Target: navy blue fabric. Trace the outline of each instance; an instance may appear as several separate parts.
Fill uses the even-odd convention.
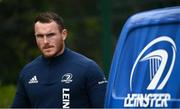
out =
[[[63,54],[54,58],[48,59],[47,59],[42,56],[40,56],[30,63],[25,66],[22,71],[20,75],[18,86],[15,98],[12,107],[33,107],[37,108],[42,107],[57,107],[61,108],[63,107],[62,98],[62,89],[65,88],[69,88],[70,90],[69,95],[70,93],[70,108],[85,107],[103,107],[104,103],[104,98],[106,89],[106,85],[105,78],[103,72],[95,62],[77,53],[70,50],[70,49],[66,48]],[[62,82],[62,76],[69,73],[72,74],[71,82],[68,83]],[[39,83],[34,83],[30,84],[29,82],[35,75],[38,82]]]

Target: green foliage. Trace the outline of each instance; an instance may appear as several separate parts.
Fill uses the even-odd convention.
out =
[[[0,81],[3,84],[15,84],[17,81],[19,73],[24,65],[32,60],[40,54],[36,46],[34,35],[33,26],[35,16],[40,12],[47,11],[54,11],[63,17],[64,21],[69,33],[67,41],[67,46],[72,49],[83,54],[92,59],[96,61],[103,69],[103,70],[107,69],[104,62],[105,58],[110,56],[102,52],[105,50],[111,48],[110,45],[113,47],[110,51],[114,51],[115,43],[118,38],[119,33],[124,23],[128,17],[135,13],[143,11],[157,8],[161,8],[171,6],[180,5],[180,1],[176,0],[111,0],[113,1],[107,0],[49,0],[0,0],[0,14],[1,12],[0,21],[1,25],[0,38],[1,43],[0,50]],[[104,35],[102,35],[107,33],[103,31],[103,23],[104,22],[108,23],[111,22],[110,28],[106,29],[112,34],[106,36],[113,39],[113,45],[111,42],[102,44]],[[103,21],[103,19],[108,16],[112,20]],[[109,8],[103,6],[104,1],[110,1],[106,3]],[[105,12],[109,12],[109,15],[102,16]],[[111,63],[110,60],[109,58],[108,63]],[[108,75],[109,71],[105,73]],[[109,26],[104,26],[105,27]]]
[[[0,86],[0,108],[9,108],[11,105],[16,91],[16,87],[13,85],[10,85],[6,86]]]

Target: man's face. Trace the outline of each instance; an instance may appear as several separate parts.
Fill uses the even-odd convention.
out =
[[[44,56],[44,57],[48,58],[57,56],[63,53],[64,49],[64,42],[67,36],[67,31],[64,29],[60,32],[59,28],[56,22],[52,21],[53,22],[47,23],[36,22],[34,26],[35,31],[36,41],[38,47]]]

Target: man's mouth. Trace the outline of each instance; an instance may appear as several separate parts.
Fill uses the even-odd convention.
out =
[[[43,49],[46,49],[53,48],[53,46],[44,46]]]
[[[44,50],[48,50],[53,48],[53,46],[47,46],[43,47]]]

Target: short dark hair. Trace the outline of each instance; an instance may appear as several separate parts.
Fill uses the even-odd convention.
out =
[[[40,13],[40,14],[36,16],[35,21],[35,23],[39,21],[39,22],[44,23],[49,23],[53,21],[55,21],[59,26],[60,32],[63,28],[64,30],[64,23],[62,17],[61,17],[57,14],[54,12],[44,12]]]

